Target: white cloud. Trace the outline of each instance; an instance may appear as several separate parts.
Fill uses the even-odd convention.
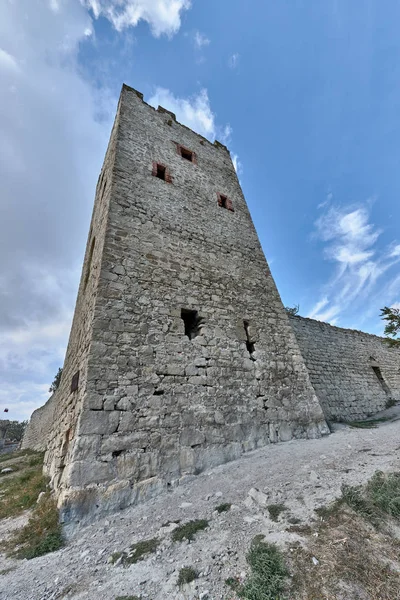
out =
[[[230,68],[233,69],[234,69],[237,67],[240,56],[239,53],[235,53],[231,56],[230,57],[228,63]]]
[[[228,146],[230,142],[233,130],[229,124],[226,124],[222,129],[219,134],[220,140],[224,145]]]
[[[14,56],[13,56],[1,48],[0,49],[0,68],[9,69],[9,70],[18,71],[19,69],[18,64]]]
[[[324,297],[320,300],[319,300],[307,316],[310,318],[316,318],[319,314],[322,309],[329,303],[328,297]]]
[[[389,253],[389,256],[392,257],[396,257],[400,256],[400,244],[397,244],[392,247]]]
[[[233,153],[232,156],[232,161],[237,175],[240,175],[243,171],[242,163],[240,161],[238,155]]]
[[[195,46],[199,49],[210,44],[210,40],[204,35],[202,34],[198,31],[196,31],[194,36],[194,40]]]
[[[325,258],[336,265],[335,270],[327,283],[323,285],[320,298],[316,303],[307,316],[323,321],[336,322],[343,314],[348,313],[358,307],[366,314],[369,306],[378,314],[378,305],[388,303],[384,299],[385,291],[382,287],[381,278],[394,264],[400,260],[400,245],[391,245],[389,250],[378,246],[378,241],[382,231],[370,222],[370,216],[367,206],[360,206],[356,208],[341,208],[334,206],[327,206],[325,211],[315,223],[315,229],[314,238],[325,243],[323,251]],[[395,280],[386,283],[386,294]]]
[[[9,406],[11,419],[24,418],[47,398],[47,389],[62,362],[69,330],[85,240],[87,233],[95,186],[117,101],[99,91],[95,91],[80,73],[78,58],[79,46],[92,30],[91,19],[82,5],[74,0],[38,2],[20,0],[0,3],[0,30],[2,50],[0,54],[0,178],[2,182],[0,232],[0,355],[1,405]]]
[[[121,31],[126,28],[131,27],[135,27],[142,20],[148,23],[154,36],[158,37],[163,34],[171,36],[179,30],[181,23],[181,13],[190,7],[190,0],[81,0],[81,3],[92,10],[96,19],[102,16],[108,19],[113,25],[117,31]]]
[[[203,89],[199,93],[188,98],[179,98],[173,95],[171,91],[167,89],[158,87],[148,103],[157,108],[159,105],[175,113],[178,121],[200,134],[210,139],[214,139],[216,134],[215,117],[210,106],[207,90]]]

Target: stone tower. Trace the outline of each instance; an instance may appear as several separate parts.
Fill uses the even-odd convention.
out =
[[[316,437],[328,432],[326,423],[264,256],[227,148],[217,142],[213,143],[176,122],[175,115],[160,107],[156,110],[144,102],[142,94],[124,85],[104,164],[100,174],[75,313],[44,464],[57,494],[64,521],[71,524],[93,518],[94,514],[127,506],[179,482],[182,477],[238,457],[242,453],[273,442],[299,437]]]

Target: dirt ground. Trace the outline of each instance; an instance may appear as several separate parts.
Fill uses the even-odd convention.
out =
[[[268,542],[275,542],[287,552],[306,541],[301,534],[286,530],[294,520],[303,525],[317,520],[315,509],[325,505],[339,496],[342,484],[356,485],[366,482],[376,470],[400,472],[400,421],[380,424],[376,429],[339,428],[334,434],[318,440],[298,440],[269,446],[247,454],[238,460],[207,471],[181,486],[143,505],[122,511],[80,530],[66,547],[54,553],[28,561],[22,561],[0,557],[0,600],[54,600],[64,598],[80,600],[114,600],[119,596],[130,595],[149,600],[232,600],[234,595],[224,582],[227,577],[244,577],[247,570],[245,556],[253,536],[264,533]],[[155,537],[161,540],[157,552],[128,567],[108,562],[112,554],[127,549],[132,543]],[[170,537],[178,519],[182,523],[194,519],[209,519],[209,528],[197,533],[193,542],[173,542]],[[193,566],[198,572],[200,578],[180,589],[176,586],[179,570],[182,566]],[[21,525],[25,517],[0,521],[0,539],[5,539],[13,527]],[[284,504],[285,508],[276,523],[270,519],[268,504]],[[214,508],[222,503],[232,503],[230,511],[218,514]],[[310,559],[309,570],[321,568],[323,560],[315,564]]]

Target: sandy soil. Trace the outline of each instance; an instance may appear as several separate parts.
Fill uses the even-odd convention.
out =
[[[289,519],[298,518],[304,524],[316,518],[314,509],[338,497],[342,483],[353,485],[366,482],[376,470],[400,470],[400,421],[382,424],[376,429],[340,429],[330,436],[317,440],[299,440],[269,446],[246,455],[236,461],[208,471],[181,486],[146,504],[120,512],[83,529],[61,551],[29,561],[17,561],[0,556],[0,571],[13,570],[0,575],[0,600],[46,600],[64,598],[80,600],[115,600],[117,596],[136,595],[147,600],[196,600],[229,600],[234,597],[223,581],[228,577],[244,575],[246,571],[245,555],[253,536],[262,532],[268,539],[288,549],[295,540],[304,541],[297,534],[288,532]],[[109,558],[112,553],[126,549],[133,543],[158,536],[161,541],[158,551],[144,560],[128,567],[110,564]],[[183,523],[192,519],[209,519],[209,528],[197,534],[192,543],[171,541],[171,532],[176,525],[162,526],[178,519]],[[192,566],[201,574],[197,580],[179,589],[176,583],[181,566]],[[276,523],[270,519],[266,504],[284,503],[286,509]],[[0,538],[4,538],[15,524],[9,520],[0,523]],[[233,503],[229,512],[217,514],[214,507],[225,502]]]

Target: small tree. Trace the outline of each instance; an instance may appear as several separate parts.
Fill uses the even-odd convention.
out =
[[[49,392],[54,393],[58,388],[60,384],[62,375],[63,369],[60,367],[49,389]]]
[[[295,305],[294,307],[285,307],[285,309],[289,315],[296,316],[299,312],[299,305]]]
[[[16,421],[10,421],[7,427],[6,432],[6,438],[12,440],[21,441],[23,437],[24,432],[27,425],[28,421],[24,421],[20,422]]]
[[[399,335],[400,331],[400,308],[389,307],[385,306],[381,311],[380,317],[387,322],[385,328],[384,333],[387,337],[386,342],[391,346],[400,346],[400,340],[397,336]]]

